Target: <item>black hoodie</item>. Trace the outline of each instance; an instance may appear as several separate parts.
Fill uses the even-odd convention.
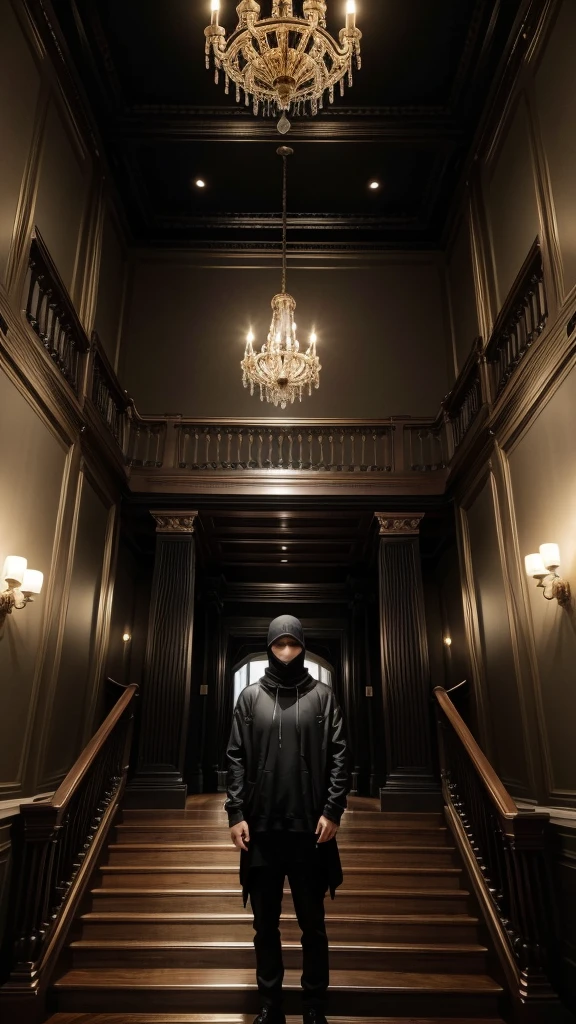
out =
[[[305,827],[314,832],[320,815],[324,815],[338,824],[345,808],[349,782],[346,739],[341,713],[332,688],[313,679],[304,668],[304,638],[301,624],[291,616],[281,616],[270,625],[268,646],[281,635],[291,635],[303,645],[303,653],[286,666],[269,651],[269,667],[260,681],[245,688],[237,700],[228,748],[228,798],[225,804],[231,827],[244,819],[258,831],[274,820],[274,782],[278,754],[285,750],[287,742],[295,744],[300,780],[295,805],[303,809]],[[318,847],[326,864],[327,879],[332,893],[341,880],[341,872],[335,839]],[[243,852],[241,858],[241,877],[245,897],[250,855]]]

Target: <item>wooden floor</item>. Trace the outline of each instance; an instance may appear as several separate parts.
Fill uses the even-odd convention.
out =
[[[126,811],[112,834],[105,861],[94,878],[89,904],[80,916],[51,990],[54,1024],[249,1024],[260,1007],[255,981],[252,919],[249,908],[243,909],[238,880],[238,854],[230,842],[222,795],[192,796],[185,811]],[[493,1024],[501,1019],[498,1012],[501,989],[490,973],[490,957],[482,941],[480,924],[451,838],[440,814],[383,814],[376,801],[352,797],[338,836],[345,879],[334,900],[325,899],[331,954],[331,990],[330,1019],[341,1024],[377,1024]],[[300,1013],[301,945],[291,895],[286,889],[281,924],[286,970],[284,983],[287,1014]]]

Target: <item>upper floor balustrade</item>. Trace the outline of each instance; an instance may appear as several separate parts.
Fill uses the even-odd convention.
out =
[[[216,489],[241,493],[336,490],[341,493],[441,494],[467,451],[486,426],[494,408],[502,404],[524,357],[546,326],[548,316],[541,248],[535,242],[500,312],[487,345],[478,337],[456,382],[436,417],[393,417],[378,420],[230,419],[196,419],[177,416],[141,416],[117,378],[95,333],[89,341],[40,235],[36,235],[31,245],[24,315],[60,374],[74,394],[85,417],[129,478],[132,491],[199,493]]]

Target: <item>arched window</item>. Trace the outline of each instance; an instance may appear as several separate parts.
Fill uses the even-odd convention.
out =
[[[263,675],[268,663],[268,658],[266,652],[250,655],[234,669],[234,708],[242,690],[247,686],[259,680]],[[322,658],[307,651],[307,655],[304,665],[312,676],[321,682],[331,686],[333,670],[329,663]]]

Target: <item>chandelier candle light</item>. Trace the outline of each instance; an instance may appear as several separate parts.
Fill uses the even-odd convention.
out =
[[[301,402],[304,388],[308,388],[308,394],[312,395],[312,388],[318,388],[321,367],[316,351],[317,336],[314,331],[310,334],[307,352],[300,352],[294,315],[296,300],[286,292],[287,264],[287,158],[294,154],[291,148],[283,146],[276,151],[283,161],[282,269],[282,291],[274,296],[271,303],[273,315],[268,337],[260,352],[255,351],[253,345],[255,338],[251,329],[247,336],[245,353],[241,364],[244,388],[250,386],[250,394],[253,395],[255,386],[259,387],[261,399],[284,409],[288,403],[293,403],[297,396]]]
[[[303,17],[294,16],[294,0],[272,0],[272,17],[260,19],[260,4],[254,0],[242,0],[237,6],[238,26],[227,41],[225,28],[219,25],[220,0],[211,0],[211,23],[205,30],[206,67],[210,68],[210,56],[212,52],[217,84],[220,71],[224,72],[225,91],[228,95],[230,80],[234,83],[238,103],[243,90],[247,107],[252,100],[254,115],[261,109],[267,115],[281,114],[277,129],[284,135],[291,127],[287,115],[314,114],[323,107],[325,94],[333,103],[335,85],[340,85],[340,95],[344,94],[345,78],[352,87],[352,67],[354,59],[358,70],[361,66],[360,49],[361,32],[356,27],[356,0],[346,0],[346,20],[337,42],[326,29],[326,0],[302,0]]]

